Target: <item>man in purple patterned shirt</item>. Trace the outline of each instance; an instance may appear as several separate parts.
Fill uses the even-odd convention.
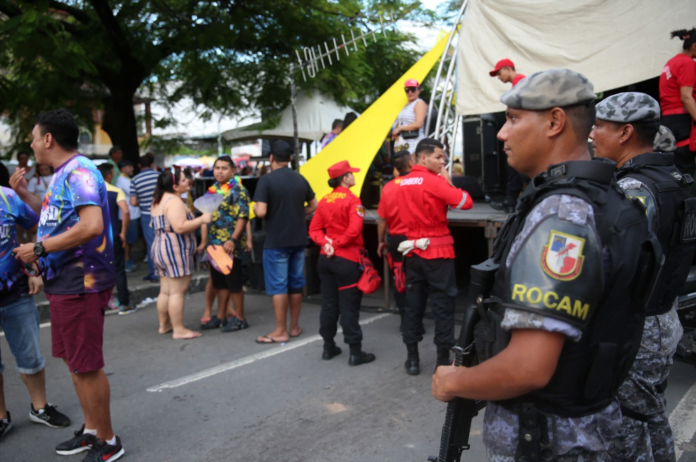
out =
[[[85,419],[85,425],[75,433],[75,437],[57,446],[56,452],[62,456],[90,450],[83,462],[113,462],[125,453],[120,441],[111,428],[109,382],[104,372],[103,347],[104,316],[115,282],[113,243],[109,214],[107,192],[102,176],[91,161],[77,152],[79,131],[77,123],[71,114],[63,109],[41,113],[32,132],[32,148],[39,163],[53,166],[55,172],[43,202],[28,192],[22,169],[18,169],[10,181],[13,188],[24,202],[40,215],[37,244],[23,244],[15,249],[16,256],[27,264],[39,261],[51,310],[52,356],[62,358],[69,367]]]

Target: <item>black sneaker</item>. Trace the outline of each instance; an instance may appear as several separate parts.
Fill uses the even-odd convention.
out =
[[[249,327],[249,325],[246,319],[241,320],[236,317],[232,317],[224,323],[221,329],[221,332],[233,332],[245,329]]]
[[[31,410],[29,416],[31,421],[43,424],[53,428],[61,428],[69,426],[71,423],[70,419],[65,415],[58,411],[56,406],[52,405],[51,403],[47,403],[43,409],[35,410],[32,403],[31,406]]]
[[[11,417],[9,411],[7,411],[7,418],[5,419],[0,420],[0,440],[1,442],[3,438],[6,433],[10,430],[12,426],[12,422]]]
[[[60,444],[56,448],[56,452],[60,455],[71,455],[90,450],[97,441],[96,435],[86,434],[84,432],[84,424],[80,429],[74,432],[74,437]]]
[[[116,443],[113,445],[108,444],[105,440],[97,440],[92,447],[82,462],[112,462],[121,458],[125,452],[120,442],[120,438],[116,435]]]
[[[203,330],[206,330],[215,329],[220,327],[222,322],[221,321],[216,315],[213,315],[210,319],[210,320],[205,323],[202,323],[200,327],[202,331]]]

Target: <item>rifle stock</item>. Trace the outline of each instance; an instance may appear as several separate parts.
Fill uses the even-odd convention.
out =
[[[469,290],[466,301],[464,320],[457,343],[452,349],[455,356],[454,365],[468,367],[475,365],[476,355],[474,340],[474,330],[483,310],[483,300],[488,297],[492,288],[498,265],[492,258],[480,264],[472,266]],[[485,405],[485,402],[462,398],[455,398],[448,403],[445,420],[442,430],[439,455],[437,458],[431,457],[427,460],[433,462],[459,462],[463,451],[470,449],[469,438],[472,420]]]

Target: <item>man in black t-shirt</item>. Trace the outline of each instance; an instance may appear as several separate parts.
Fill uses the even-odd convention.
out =
[[[298,324],[302,300],[302,291],[305,285],[304,274],[304,251],[307,245],[307,233],[306,216],[314,212],[317,206],[315,195],[307,180],[298,173],[288,168],[293,152],[291,147],[286,141],[278,140],[272,143],[270,159],[272,171],[259,179],[254,196],[254,212],[256,216],[265,220],[266,237],[264,247],[263,262],[266,290],[268,294],[272,296],[276,320],[276,329],[268,335],[257,337],[257,343],[272,343],[288,341],[290,337],[297,337],[302,331]],[[290,325],[288,330],[287,321],[287,312],[289,308],[290,314]]]

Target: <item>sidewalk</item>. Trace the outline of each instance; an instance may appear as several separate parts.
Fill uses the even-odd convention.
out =
[[[128,286],[130,294],[130,303],[134,306],[148,298],[155,298],[159,295],[160,284],[142,280],[148,273],[148,268],[147,264],[141,262],[137,270],[131,273],[127,273]],[[201,269],[201,271],[194,272],[188,293],[192,293],[204,291],[209,277],[209,271]],[[40,322],[46,322],[50,320],[50,314],[48,301],[43,291],[34,297],[39,313]],[[115,288],[114,294],[118,293]]]

